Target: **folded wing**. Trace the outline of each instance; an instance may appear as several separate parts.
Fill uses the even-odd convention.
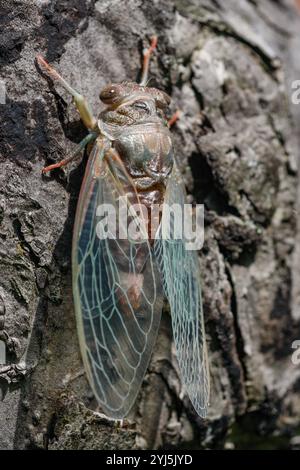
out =
[[[167,218],[167,211],[163,208],[162,221],[159,235],[155,245],[156,256],[159,264],[163,279],[164,290],[170,305],[174,338],[177,356],[183,384],[197,413],[202,417],[206,417],[209,398],[209,374],[201,296],[199,262],[197,252],[188,250],[184,237],[180,239],[164,238],[162,235],[167,224],[175,221],[171,218]],[[175,164],[167,185],[165,199],[165,205],[170,207],[174,204],[178,204],[182,209],[186,201],[185,190],[178,170]]]
[[[89,381],[97,399],[106,414],[114,418],[123,418],[127,414],[134,402],[147,368],[159,325],[162,307],[163,296],[160,275],[148,240],[138,241],[106,237],[98,238],[100,221],[98,208],[105,204],[115,209],[118,217],[118,198],[124,195],[124,188],[131,184],[126,174],[118,163],[111,164],[109,158],[105,159],[105,152],[101,142],[96,142],[89,159],[77,208],[73,242],[73,288],[79,338],[83,360]]]

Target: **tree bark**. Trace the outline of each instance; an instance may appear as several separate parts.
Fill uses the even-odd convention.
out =
[[[300,367],[291,362],[293,340],[300,339],[300,230],[297,226],[297,172],[299,121],[298,107],[291,105],[291,81],[300,78],[296,36],[300,21],[293,1],[215,0],[101,0],[21,1],[1,0],[0,78],[6,85],[6,105],[1,105],[0,244],[0,340],[6,344],[7,364],[0,367],[0,448],[93,449],[180,448],[289,448],[296,445],[300,421]],[[33,58],[40,52],[87,98],[95,114],[99,113],[98,92],[106,83],[137,79],[143,46],[152,34],[158,34],[159,44],[151,65],[152,85],[168,92],[173,97],[173,110],[180,108],[182,117],[173,130],[175,150],[191,199],[205,205],[206,230],[204,247],[200,252],[203,292],[212,387],[208,420],[197,417],[182,390],[173,345],[169,313],[164,313],[155,351],[135,407],[123,427],[116,427],[111,421],[94,413],[95,403],[82,371],[72,302],[70,256],[74,214],[86,160],[42,178],[41,170],[44,165],[65,157],[86,133],[67,93],[40,74]]]

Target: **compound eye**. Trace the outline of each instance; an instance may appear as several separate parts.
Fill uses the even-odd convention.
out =
[[[112,103],[116,97],[117,95],[117,91],[115,86],[111,85],[110,85],[106,87],[100,92],[100,100],[105,103]]]
[[[135,102],[134,102],[132,106],[136,109],[141,110],[147,111],[147,112],[149,111],[149,107],[148,107],[147,103],[146,103],[143,101],[137,101]]]

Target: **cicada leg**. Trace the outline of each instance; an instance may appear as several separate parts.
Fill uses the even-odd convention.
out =
[[[111,418],[106,415],[100,411],[102,407],[98,406],[96,410],[92,412],[95,417],[106,422],[108,422],[112,424],[117,428],[124,428],[122,429],[129,428],[133,428],[134,424],[129,422],[127,419],[119,419]]]
[[[177,110],[176,111],[171,117],[168,121],[168,127],[171,128],[177,121],[178,120],[180,119],[180,112],[181,111]]]
[[[43,168],[42,171],[44,174],[54,169],[60,168],[75,160],[79,157],[81,152],[86,146],[89,143],[96,139],[97,135],[98,134],[94,132],[90,132],[78,145],[75,150],[71,156],[56,163]]]
[[[89,105],[84,97],[78,92],[62,77],[59,74],[40,54],[36,58],[38,63],[41,67],[45,69],[51,78],[58,81],[72,96],[81,118],[85,126],[90,130],[96,129],[97,122],[90,109]]]
[[[151,43],[149,48],[144,50],[143,53],[143,58],[142,71],[140,85],[142,86],[146,86],[148,78],[149,72],[149,68],[150,58],[154,50],[156,49],[157,45],[157,36],[153,36],[151,39]]]

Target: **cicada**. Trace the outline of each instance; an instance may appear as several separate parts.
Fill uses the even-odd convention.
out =
[[[156,47],[157,38],[153,37],[149,48],[144,50],[144,59],[140,83],[126,82],[109,84],[100,93],[100,99],[106,106],[97,119],[93,115],[84,97],[70,86],[41,56],[36,57],[39,65],[71,94],[83,122],[89,131],[72,156],[43,169],[43,173],[65,165],[78,156],[86,146],[89,150],[89,157],[78,201],[73,235],[72,260],[73,293],[80,347],[87,378],[100,406],[109,417],[120,419],[127,415],[135,401],[148,366],[159,328],[164,298],[169,302],[177,357],[183,385],[197,413],[202,417],[206,417],[209,397],[209,375],[201,297],[199,263],[197,253],[187,249],[185,238],[178,239],[162,237],[162,229],[165,217],[164,209],[156,217],[157,229],[154,236],[120,238],[119,233],[113,237],[99,237],[99,208],[108,205],[115,208],[115,212],[120,218],[119,199],[126,197],[129,221],[137,213],[136,206],[142,205],[149,212],[156,203],[165,207],[174,203],[184,206],[186,199],[185,189],[174,156],[169,124],[166,117],[171,98],[163,91],[147,86],[147,81],[150,55]],[[144,231],[149,235],[148,221],[144,222]]]

